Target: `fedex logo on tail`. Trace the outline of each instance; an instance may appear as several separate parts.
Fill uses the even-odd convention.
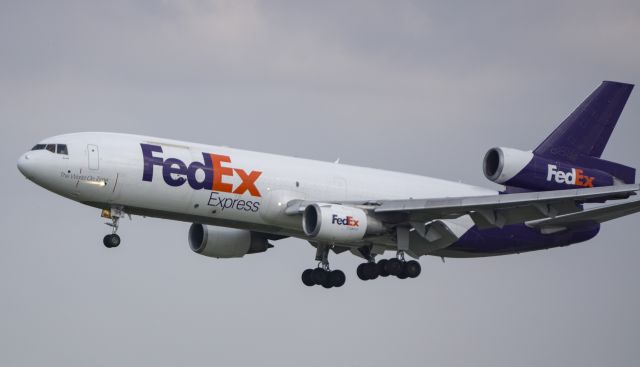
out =
[[[595,177],[583,175],[583,169],[578,169],[572,168],[571,171],[567,172],[560,171],[556,165],[548,164],[547,181],[552,181],[552,178],[555,182],[584,187],[594,187],[594,183]]]
[[[351,216],[347,216],[344,218],[342,218],[335,214],[333,214],[332,219],[332,224],[342,225],[350,227],[359,227],[359,220],[357,220]]]
[[[154,153],[163,153],[162,146],[140,143],[144,160],[143,181],[153,182],[154,166],[161,167],[163,179],[167,185],[175,187],[181,186],[186,183],[195,190],[204,189],[219,192],[230,193],[242,195],[248,192],[251,196],[261,197],[260,192],[256,186],[256,182],[261,175],[261,171],[246,172],[245,170],[231,167],[232,160],[229,156],[202,152],[203,162],[192,162],[188,165],[177,158],[170,158],[164,159],[160,156],[154,155]],[[236,186],[226,181],[228,177],[236,177],[240,178],[240,184]],[[203,173],[197,177],[199,171]]]

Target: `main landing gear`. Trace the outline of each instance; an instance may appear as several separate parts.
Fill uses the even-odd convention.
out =
[[[112,233],[107,235],[103,239],[103,243],[105,247],[110,248],[114,248],[119,246],[121,242],[120,236],[117,233],[120,218],[125,215],[121,209],[113,208],[111,210],[107,209],[103,210],[101,215],[103,218],[107,218],[111,220],[111,222],[104,223],[112,228]]]
[[[330,246],[326,244],[317,244],[316,260],[320,262],[315,269],[307,269],[301,274],[302,282],[307,286],[320,285],[325,288],[340,287],[344,285],[346,280],[345,274],[340,270],[330,270],[328,259],[328,254]]]
[[[421,266],[416,260],[405,261],[403,252],[399,251],[396,258],[386,259],[382,259],[377,263],[372,259],[367,263],[360,264],[357,269],[357,275],[362,280],[372,280],[378,278],[379,276],[384,277],[392,275],[398,277],[399,279],[414,278],[418,277],[421,272]]]

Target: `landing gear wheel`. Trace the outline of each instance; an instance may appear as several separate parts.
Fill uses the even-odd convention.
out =
[[[337,270],[331,270],[328,259],[329,251],[333,248],[333,244],[327,243],[318,243],[312,242],[312,245],[316,247],[316,255],[315,260],[318,261],[318,266],[312,269],[308,269],[303,272],[301,276],[303,284],[307,286],[319,285],[327,289],[335,287],[340,287],[344,285],[346,281],[346,277],[343,271]]]
[[[333,286],[332,281],[331,283],[330,273],[328,272],[326,272],[326,276],[323,281],[320,285],[326,289],[332,288]]]
[[[112,248],[117,247],[120,245],[121,241],[120,237],[116,234],[109,234],[111,235],[106,235],[103,239],[103,244],[108,248]]]
[[[301,276],[303,284],[309,287],[315,285],[314,280],[313,282],[312,276],[313,270],[311,269],[305,269],[307,270],[303,271],[302,276]]]
[[[396,275],[399,279],[404,279],[408,278],[408,276],[406,267],[406,263],[402,263],[402,267],[400,273]]]
[[[376,279],[379,275],[376,263],[370,262],[372,263],[366,263],[364,268],[366,277],[371,280]]]
[[[368,280],[370,279],[366,276],[366,272],[365,270],[367,263],[363,263],[357,266],[357,275],[359,278],[360,279],[364,281]]]
[[[388,260],[385,266],[385,270],[388,274],[397,276],[401,273],[403,268],[403,264],[400,260],[396,258],[393,258]]]
[[[415,260],[411,260],[404,264],[404,273],[406,273],[409,278],[415,278],[419,276],[421,272],[421,268],[420,264],[416,261]]]
[[[334,270],[329,273],[329,277],[328,277],[332,286],[336,287],[340,287],[345,284],[346,278],[345,273],[340,270]]]
[[[390,275],[386,270],[386,265],[388,262],[388,260],[386,259],[381,259],[377,264],[377,270],[378,274],[382,277],[386,277]]]
[[[316,285],[324,285],[328,276],[327,272],[324,269],[320,268],[317,268],[313,269],[311,274],[311,278]]]

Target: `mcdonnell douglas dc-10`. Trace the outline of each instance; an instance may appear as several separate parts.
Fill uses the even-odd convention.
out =
[[[490,149],[484,157],[483,172],[488,179],[505,187],[498,191],[433,178],[352,166],[144,136],[110,133],[75,133],[46,138],[18,159],[18,168],[29,180],[59,195],[99,209],[112,228],[102,241],[107,248],[117,247],[121,241],[117,233],[120,220],[125,216],[136,215],[189,222],[188,242],[191,249],[201,255],[217,258],[233,258],[265,251],[274,246],[270,243],[290,236],[305,240],[314,247],[317,266],[302,273],[302,281],[306,286],[341,287],[345,282],[345,272],[329,269],[329,253],[349,252],[365,260],[356,268],[359,279],[369,280],[392,275],[402,279],[418,277],[422,269],[416,260],[405,260],[406,255],[416,259],[424,255],[461,258],[512,254],[564,246],[589,240],[598,234],[600,223],[640,211],[640,200],[626,200],[640,189],[635,182],[635,168],[605,160],[601,156],[633,88],[631,84],[605,81],[536,148],[528,151],[499,147]],[[387,250],[396,254],[390,258],[377,261]],[[605,205],[609,200],[624,200]]]

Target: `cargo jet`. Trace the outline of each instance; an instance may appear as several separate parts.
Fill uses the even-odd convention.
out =
[[[137,135],[92,132],[61,135],[45,139],[19,158],[17,165],[23,175],[38,185],[66,198],[100,209],[111,229],[102,242],[108,248],[117,247],[121,241],[117,232],[122,217],[136,215],[192,223],[188,231],[188,245],[197,254],[217,258],[235,258],[263,252],[273,247],[272,242],[289,237],[304,239],[314,247],[317,266],[302,273],[302,281],[306,286],[339,287],[345,283],[345,272],[330,269],[329,253],[349,252],[363,259],[356,272],[361,280],[370,280],[391,275],[402,279],[418,277],[422,269],[416,260],[424,255],[443,257],[479,257],[512,254],[564,246],[589,240],[598,234],[600,223],[640,211],[640,200],[629,200],[640,188],[635,182],[635,168],[602,159],[602,154],[633,87],[629,84],[605,81],[534,150],[495,147],[484,155],[483,172],[488,179],[505,187],[501,192],[434,178],[352,166]],[[381,260],[387,251],[396,255]]]

